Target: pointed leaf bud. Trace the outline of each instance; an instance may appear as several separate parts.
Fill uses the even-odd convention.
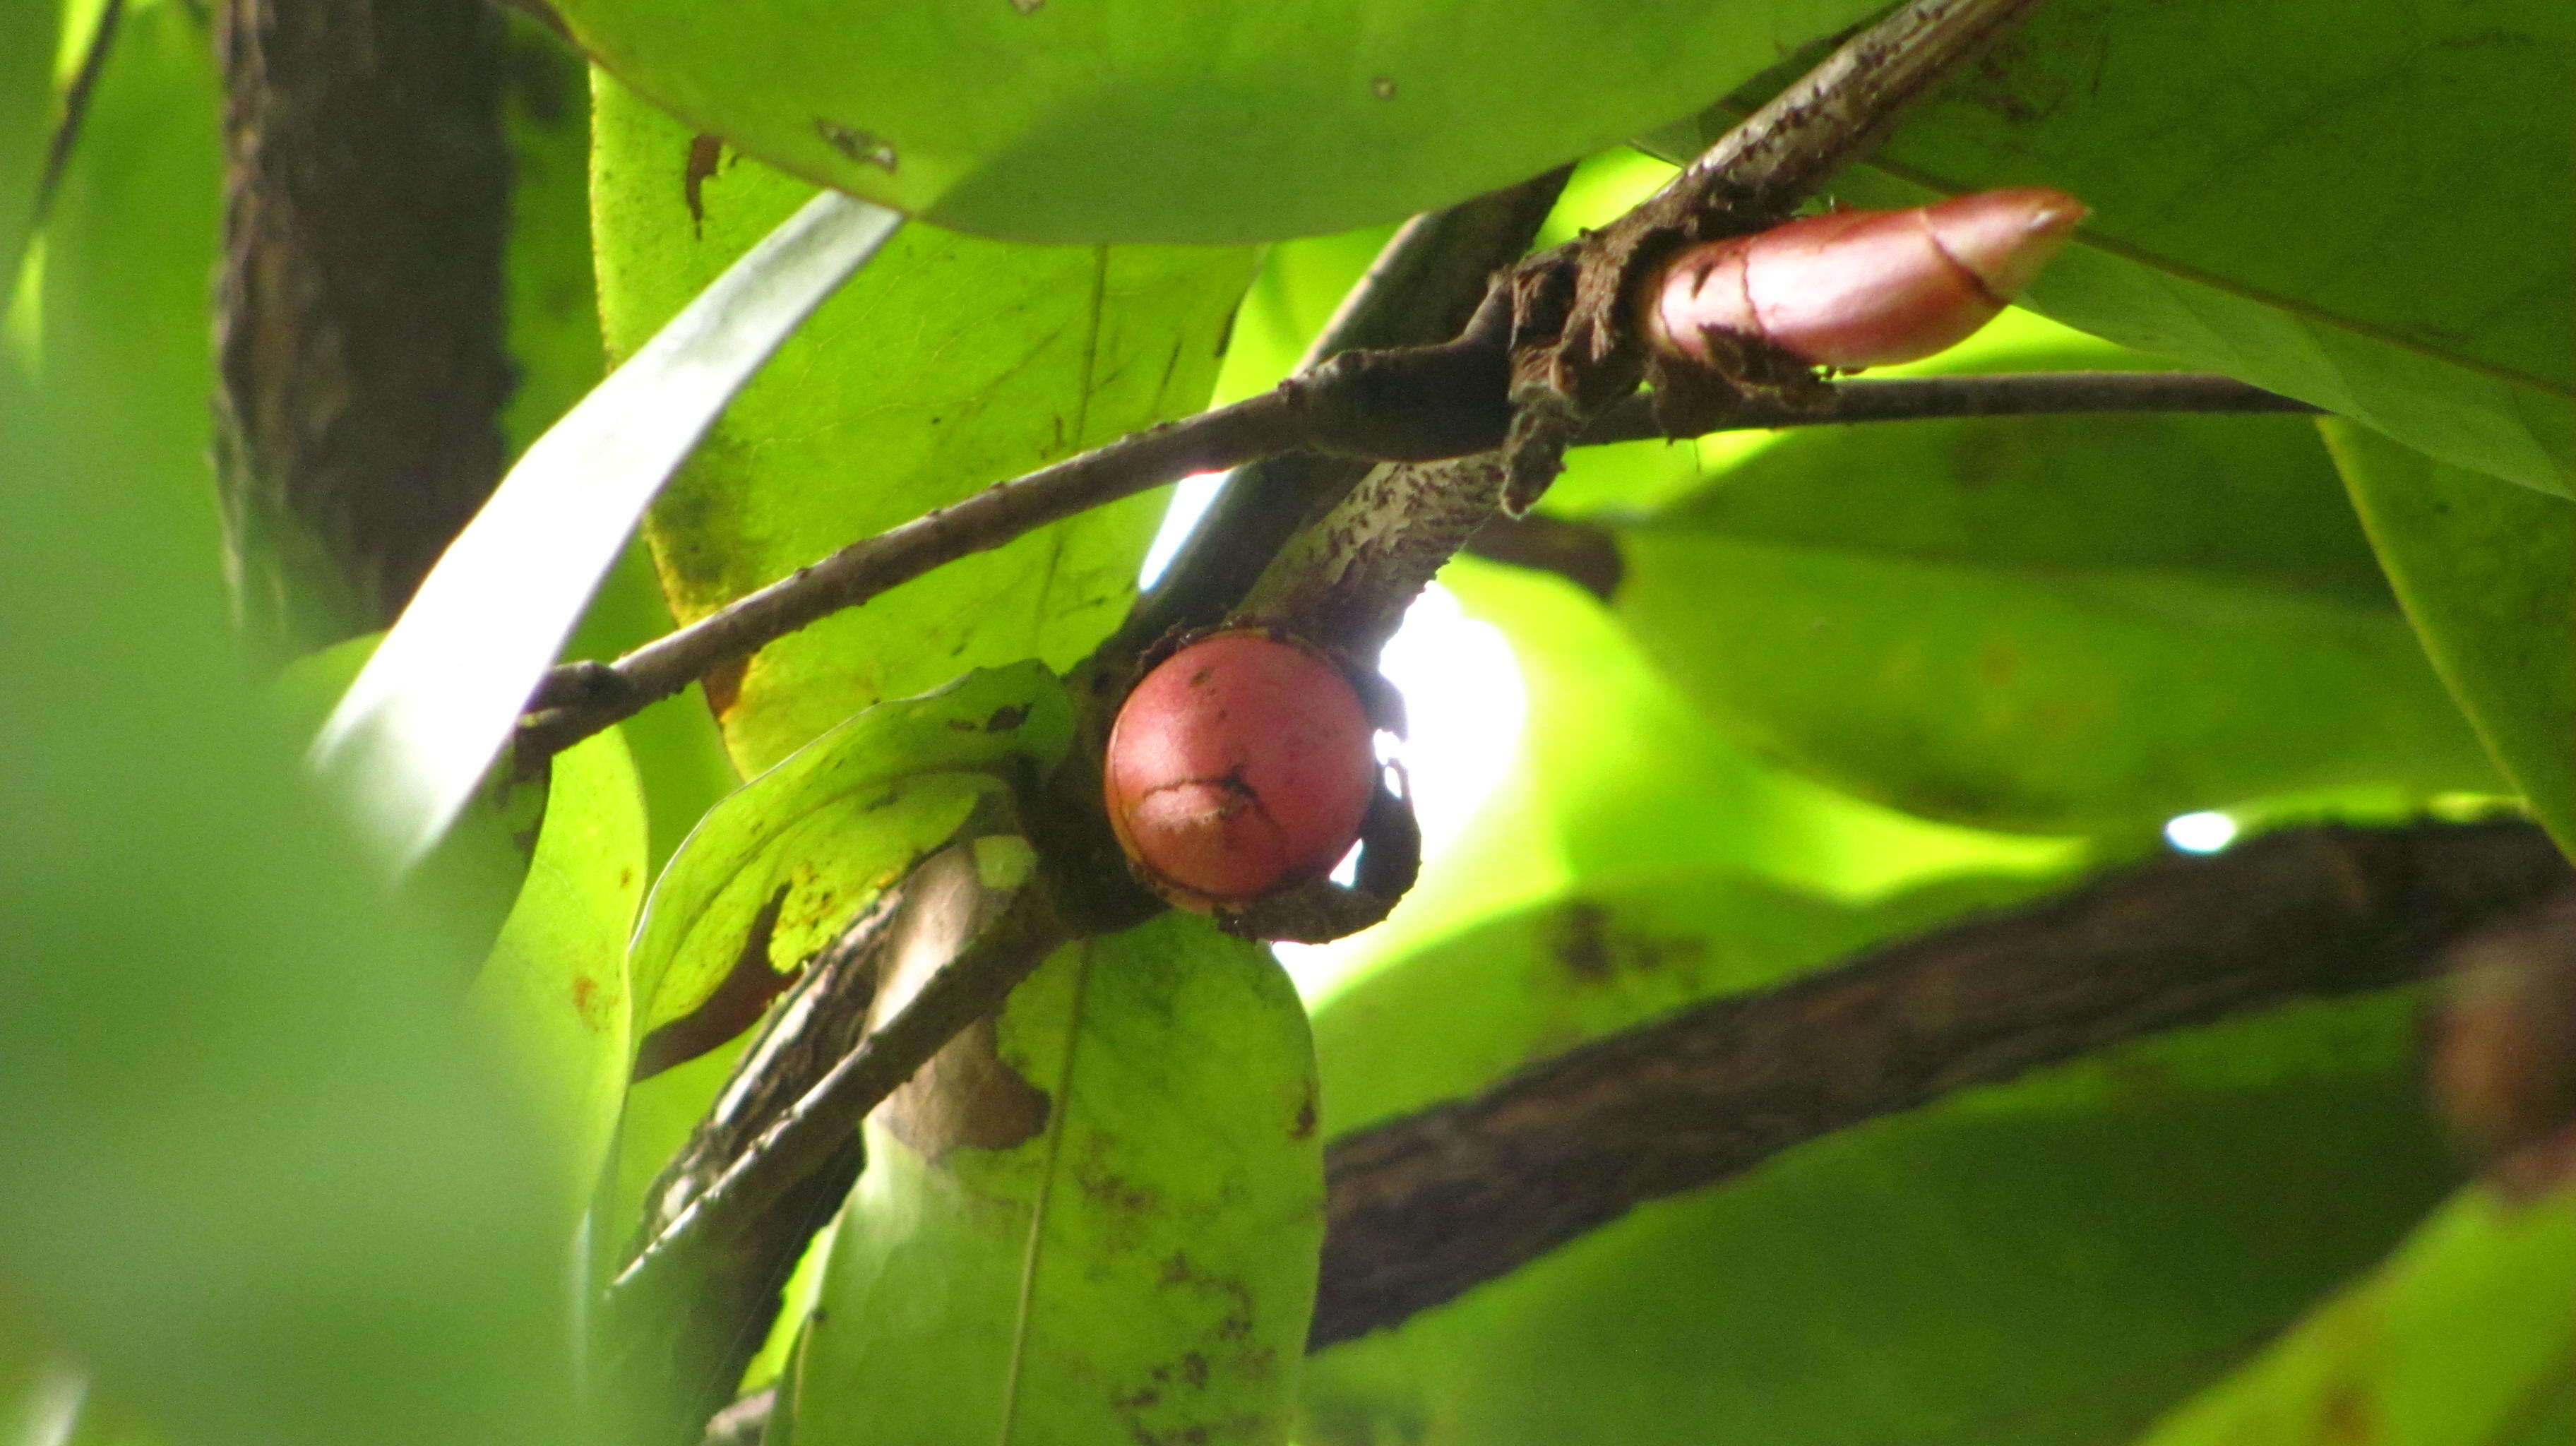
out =
[[[1758,338],[1811,364],[1849,370],[1921,359],[1967,338],[2021,291],[2087,214],[2087,208],[2061,192],[2042,187],[1982,192],[1902,211],[1852,211],[1802,218],[1761,233],[1695,247],[1678,256],[1647,291],[1647,332],[1654,347],[1674,358],[1713,366],[1732,349],[1712,344],[1711,331]]]

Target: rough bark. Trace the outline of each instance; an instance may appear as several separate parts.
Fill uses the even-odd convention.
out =
[[[225,82],[226,226],[216,294],[219,476],[237,610],[253,649],[279,657],[390,623],[430,565],[496,484],[503,449],[497,416],[513,382],[505,348],[502,263],[510,170],[502,117],[503,52],[500,15],[477,0],[224,0],[216,40]]]
[[[1761,994],[1721,999],[1570,1051],[1482,1093],[1340,1138],[1328,1148],[1328,1229],[1312,1346],[1319,1347],[1392,1324],[1512,1270],[1654,1198],[1728,1179],[1798,1143],[2124,1041],[2301,999],[2377,989],[2430,974],[2450,942],[2568,887],[2569,865],[2539,829],[2524,823],[2426,824],[2384,831],[2333,827],[2284,831],[2212,857],[2171,857],[2105,879],[2034,908],[1970,920]]]

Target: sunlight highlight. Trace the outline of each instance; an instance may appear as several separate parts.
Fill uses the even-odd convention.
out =
[[[2201,811],[2181,815],[2169,820],[2164,829],[2165,838],[2176,849],[2185,852],[2206,854],[2222,850],[2234,839],[2238,831],[2237,823],[2226,814],[2212,811]]]

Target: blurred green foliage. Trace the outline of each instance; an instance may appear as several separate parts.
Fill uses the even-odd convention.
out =
[[[1501,1281],[1304,1365],[1326,1142],[1682,1006],[1772,985],[2140,856],[2171,813],[2386,819],[2475,795],[2576,834],[2576,522],[2563,496],[2576,441],[2565,6],[2063,1],[1835,185],[1863,205],[2020,182],[2066,187],[2095,208],[2081,241],[1985,336],[1912,371],[2191,365],[2325,404],[2336,420],[2187,416],[1991,419],[1745,434],[1580,451],[1546,504],[1617,539],[1628,575],[1606,603],[1556,576],[1463,560],[1442,581],[1509,646],[1527,702],[1509,771],[1386,924],[1298,967],[1315,1024],[1274,960],[1179,914],[1065,948],[867,1135],[871,1163],[840,1226],[817,1241],[751,1382],[783,1381],[782,1441],[1252,1441],[1362,1444],[1760,1440],[1994,1446],[2558,1446],[2576,1426],[2569,1203],[2463,1187],[2415,1088],[2419,990],[2296,1005],[2148,1040],[1808,1143],[1733,1181],[1651,1204]],[[745,959],[792,970],[996,791],[1023,787],[1073,743],[1061,670],[1120,619],[1161,498],[1137,497],[956,564],[807,630],[556,759],[546,788],[498,787],[436,867],[395,891],[301,773],[298,746],[365,642],[255,687],[230,640],[208,454],[209,305],[223,184],[209,14],[187,0],[129,0],[43,227],[21,234],[100,0],[22,0],[0,24],[0,663],[0,1158],[0,1405],[81,1400],[75,1442],[617,1441],[577,1410],[585,1287],[622,1260],[649,1180],[723,1085],[741,1039],[636,1084],[632,1052]],[[1671,169],[1615,141],[1792,52],[1737,111],[1860,12],[1845,0],[1709,0],[1621,13],[1375,6],[1371,43],[1444,64],[1380,90],[1321,11],[1240,19],[1282,45],[1209,52],[1213,11],[1025,6],[955,23],[1007,37],[982,67],[922,63],[946,12],[878,23],[869,92],[800,12],[584,0],[575,23],[692,36],[702,54],[613,58],[657,95],[807,176],[838,165],[798,86],[885,105],[900,181],[970,228],[1264,245],[1031,245],[912,224],[735,402],[600,595],[572,651],[613,656],[851,541],[1040,464],[1284,377],[1410,204],[1454,199],[1588,149],[1541,244],[1618,215]],[[519,17],[507,48],[514,452],[813,190],[649,105]],[[1012,1139],[940,1140],[922,1122],[998,1088],[1026,1128]],[[1678,157],[1735,114],[1723,106],[1641,142]],[[1123,39],[1116,65],[1047,38],[1095,22]]]

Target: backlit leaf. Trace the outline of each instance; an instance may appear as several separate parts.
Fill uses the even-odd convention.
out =
[[[2566,494],[2576,473],[2576,334],[2564,322],[2576,302],[2576,178],[2563,140],[2576,126],[2576,90],[2565,83],[2576,44],[2576,11],[2555,0],[2488,0],[2431,8],[2406,0],[2101,2],[2044,6],[1973,75],[1910,119],[1870,163],[1835,181],[1836,195],[1857,205],[1906,206],[1941,195],[2023,183],[2062,187],[2094,208],[2083,232],[2027,292],[2023,304],[2089,332],[2199,367],[2226,372],[2367,423],[2439,459]],[[1733,118],[1722,110],[1656,143],[1678,155]]]
[[[993,1027],[964,1035],[920,1086],[914,1109],[899,1095],[867,1125],[869,1161],[838,1230],[820,1299],[794,1367],[795,1446],[965,1441],[1006,1445],[1123,1440],[1283,1443],[1313,1299],[1322,1189],[1312,1055],[1304,1012],[1284,975],[1259,947],[1221,936],[1202,918],[1175,912],[1125,933],[1066,947],[1017,990]]]
[[[1205,405],[1230,316],[1251,269],[1249,250],[1010,246],[913,225],[829,304],[734,403],[646,525],[675,614],[687,622],[850,543],[1060,457]],[[1080,657],[1122,616],[1160,505],[1159,495],[1107,506],[967,559],[806,628],[707,680],[738,766],[755,774],[861,707],[935,686],[963,670],[1036,656],[1062,668]],[[596,87],[595,202],[604,323],[611,352],[622,355],[814,189],[690,132],[603,76]]]
[[[437,841],[505,743],[522,707],[576,623],[643,510],[735,392],[826,295],[875,254],[900,221],[892,212],[827,195],[798,211],[707,287],[529,448],[436,565],[326,725],[315,747],[316,768],[339,783],[394,871],[407,868]]]
[[[2414,795],[2491,787],[2492,773],[2388,594],[2310,423],[2300,418],[2134,415],[1946,420],[1792,431],[1643,517],[1612,516],[1627,570],[1613,603],[1622,620],[1674,681],[1740,742],[1844,789],[1929,817],[2006,829],[2144,836],[2171,816],[2277,794],[2383,784]]]
[[[2395,588],[2431,659],[2507,778],[2520,790],[2563,848],[2576,854],[2576,503],[2501,484],[2495,479],[2432,460],[2350,423],[2327,420],[2324,434]]]
[[[889,7],[850,1],[709,11],[682,0],[570,0],[558,8],[580,41],[612,73],[693,123],[788,171],[978,234],[1048,242],[1263,241],[1389,221],[1518,181],[1703,104],[1786,51],[1868,14],[1865,0],[1661,0],[1613,5],[1557,0],[1462,4],[1454,0],[1336,0],[1280,7],[1176,0],[1110,5],[1024,0]]]
[[[718,803],[654,884],[629,959],[638,1040],[703,1002],[741,961],[789,970],[833,936],[919,857],[952,835],[983,794],[1008,789],[1017,769],[1051,763],[1069,743],[1072,715],[1060,685],[1040,664],[1027,663],[971,674],[934,694],[879,705],[852,718]]]

